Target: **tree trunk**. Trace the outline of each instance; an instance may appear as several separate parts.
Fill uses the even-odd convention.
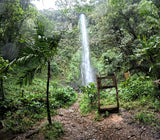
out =
[[[47,93],[46,91],[47,95],[47,115],[49,124],[52,124],[51,119],[50,113],[49,100],[49,87],[50,73],[50,61],[48,59],[48,71],[47,84]]]
[[[0,78],[0,95],[2,102],[4,100],[4,96],[3,85],[3,80],[4,79]]]

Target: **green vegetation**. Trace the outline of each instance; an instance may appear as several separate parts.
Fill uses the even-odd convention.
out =
[[[23,86],[21,87],[14,85],[11,88],[9,85],[5,88],[9,88],[10,90],[9,94],[13,95],[12,96],[8,96],[5,100],[1,102],[1,108],[2,112],[1,113],[1,117],[6,118],[3,122],[6,130],[11,130],[14,132],[23,132],[31,128],[36,122],[41,120],[41,119],[45,118],[46,110],[46,94],[45,96],[46,90],[46,82],[41,79],[37,78],[34,79],[32,85],[28,86],[29,87]],[[69,87],[69,86],[64,88],[63,86],[58,84],[54,82],[51,82],[50,87],[50,104],[51,114],[52,116],[56,114],[56,110],[55,109],[62,107],[67,107],[71,105],[77,100],[77,96],[73,88]]]
[[[153,81],[160,78],[159,72],[160,54],[159,50],[160,46],[159,42],[160,40],[160,35],[158,31],[160,30],[160,26],[159,2],[157,1],[137,0],[139,1],[127,1],[123,0],[121,1],[111,0],[110,3],[102,1],[99,3],[91,13],[87,13],[89,24],[90,45],[92,56],[91,61],[92,59],[93,67],[101,74],[109,75],[115,72],[117,73],[118,85],[120,100],[120,107],[124,107],[128,110],[136,110],[140,112],[149,110],[151,114],[156,115],[157,111],[159,114],[160,92],[158,85],[153,85]],[[100,91],[101,97],[101,105],[112,104],[116,103],[114,90]],[[83,108],[85,109],[84,113],[90,112],[92,109],[87,107],[88,111],[85,110],[86,103],[89,99],[84,100],[82,95],[82,100],[83,104],[81,105],[83,114]],[[130,76],[129,80],[125,81],[124,76],[124,72],[130,71]]]
[[[134,101],[141,98],[145,96],[156,97],[157,97],[158,93],[157,95],[153,92],[154,88],[154,87],[152,83],[153,81],[147,77],[134,75],[135,76],[129,77],[131,78],[126,81],[127,82],[123,82],[121,83],[121,87],[120,98],[121,98],[125,101]]]
[[[63,127],[59,122],[55,122],[51,125],[45,125],[45,126],[41,128],[40,133],[42,133],[44,135],[45,139],[53,140],[54,139],[55,140],[61,137],[64,132]]]
[[[121,82],[121,84],[119,84],[119,91],[120,107],[122,107],[129,111],[134,111],[135,109],[135,113],[134,118],[141,123],[151,125],[159,129],[159,125],[160,119],[157,113],[159,114],[160,110],[160,101],[159,91],[155,85],[153,85],[153,81],[148,77],[140,76],[142,77],[135,75],[130,77],[126,82]],[[81,87],[82,91],[80,103],[80,106],[82,115],[86,115],[87,114],[95,111],[95,115],[94,120],[97,121],[101,121],[104,117],[108,117],[110,113],[106,111],[105,113],[101,114],[98,113],[97,102],[97,90],[93,83],[89,84],[91,85],[85,87],[83,86]],[[100,101],[101,105],[111,105],[116,104],[116,92],[113,88],[108,90],[102,91],[100,93]]]
[[[156,123],[157,125],[158,121],[154,114],[143,112],[145,113],[141,112],[135,115],[135,119],[142,123],[147,124],[155,124]]]
[[[77,95],[73,89],[80,87],[82,92],[80,101],[79,101],[82,115],[91,112],[96,112],[95,120],[101,120],[101,116],[97,111],[97,92],[95,83],[91,83],[88,87],[81,86],[82,81],[81,76],[81,45],[79,23],[79,15],[85,12],[88,27],[91,61],[95,74],[102,74],[109,75],[115,72],[117,75],[120,102],[120,106],[130,111],[134,110],[138,112],[134,116],[136,120],[142,123],[152,125],[159,124],[159,118],[156,114],[160,114],[160,83],[153,84],[153,81],[160,79],[160,4],[159,0],[112,0],[108,1],[100,0],[97,1],[93,0],[88,4],[86,3],[82,4],[78,1],[74,4],[56,0],[56,3],[60,9],[55,10],[47,9],[39,11],[32,5],[30,0],[3,0],[0,3],[0,111],[0,123],[2,122],[6,131],[11,130],[16,133],[25,131],[29,129],[36,123],[47,116],[50,125],[43,129],[46,131],[46,138],[50,139],[59,137],[58,133],[62,134],[62,130],[60,124],[52,123],[50,118],[56,113],[56,109],[62,107],[67,107],[73,104],[77,99]],[[101,105],[105,105],[116,104],[115,90],[100,91]],[[125,81],[124,73],[130,71],[130,78]],[[107,112],[103,115],[108,116]]]
[[[89,85],[85,87],[86,86],[81,86],[81,93],[82,91],[81,96],[80,104],[81,112],[83,114],[85,114],[91,112],[92,109],[97,109],[97,89],[95,87],[94,83],[90,83]]]

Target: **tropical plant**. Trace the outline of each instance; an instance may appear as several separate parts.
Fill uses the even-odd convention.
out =
[[[24,75],[20,77],[20,83],[22,84],[24,80],[29,81],[29,84],[33,78],[35,73],[43,67],[47,62],[48,68],[47,81],[47,85],[46,98],[48,118],[49,123],[51,124],[50,110],[49,107],[49,89],[50,71],[50,61],[52,57],[56,54],[57,50],[58,43],[60,40],[60,35],[56,34],[56,33],[51,37],[45,37],[44,31],[45,27],[43,24],[38,21],[37,22],[37,26],[34,28],[36,29],[35,42],[30,42],[30,40],[25,41],[26,45],[27,44],[25,49],[24,50],[22,57],[17,60],[18,63],[22,63],[32,64],[32,66],[30,66],[30,68],[25,71],[24,70]]]
[[[3,85],[3,81],[6,77],[6,75],[10,67],[9,63],[6,59],[5,61],[1,56],[0,59],[0,100],[4,100],[4,92]]]
[[[97,90],[94,83],[89,83],[89,85],[87,86],[81,86],[81,89],[82,93],[87,95],[89,102],[89,104],[94,105],[96,103],[97,99],[97,93],[96,95],[97,91]]]
[[[152,95],[153,89],[152,81],[147,77],[141,76],[139,77],[135,75],[133,76],[125,82],[123,82],[121,83],[121,87],[120,98],[121,98],[126,101],[134,101],[143,97],[144,96],[154,96]]]
[[[80,89],[82,94],[81,96],[81,100],[79,101],[80,103],[81,113],[84,114],[88,113],[92,110],[96,108],[97,108],[97,90],[94,83],[89,83],[89,85],[87,86],[81,86]]]

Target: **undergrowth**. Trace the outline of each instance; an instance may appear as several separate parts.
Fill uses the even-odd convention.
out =
[[[52,125],[46,124],[41,128],[39,133],[43,135],[45,138],[46,139],[51,140],[55,140],[59,138],[63,135],[64,131],[62,124],[61,124],[58,122],[53,122],[53,124]],[[33,138],[34,140],[34,137]]]
[[[134,110],[139,113],[135,114],[135,120],[136,120],[141,123],[146,124],[152,125],[159,128],[158,126],[160,123],[160,118],[155,114],[160,112],[160,91],[157,86],[153,85],[153,80],[150,78],[145,76],[141,76],[133,75],[127,81],[123,82],[121,82],[118,86],[119,93],[120,107],[122,107],[129,111]],[[99,121],[104,114],[100,115],[97,110],[97,90],[94,84],[92,83],[88,85],[90,86],[82,87],[81,86],[82,91],[80,103],[81,113],[84,115],[88,113],[96,111],[95,112],[95,116],[94,120]],[[105,105],[116,104],[116,91],[113,89],[108,89],[104,91],[100,91],[100,105]]]
[[[125,101],[134,101],[143,97],[144,96],[149,96],[153,95],[153,91],[154,87],[153,88],[152,80],[147,77],[142,76],[138,77],[136,76],[131,77],[126,81],[121,83],[120,86],[120,98]]]
[[[98,108],[97,89],[95,85],[93,84],[95,83],[91,83],[87,86],[82,86],[81,89],[82,93],[81,94],[81,100],[79,101],[80,105],[81,113],[82,114],[84,115],[93,111],[96,111],[96,113]],[[114,90],[108,90],[104,91],[100,91],[100,101],[101,105],[105,105],[116,104],[116,91]],[[98,115],[96,115],[97,117],[98,119]]]
[[[149,112],[142,112],[138,113],[134,115],[135,119],[139,121],[140,123],[147,124],[153,124],[158,123],[158,119],[153,113]]]
[[[157,127],[160,123],[160,118],[155,114],[160,112],[160,91],[157,86],[153,85],[153,81],[151,78],[144,76],[140,76],[134,75],[131,77],[125,82],[123,82],[120,84],[119,91],[120,102],[120,106],[128,110],[135,110],[139,112],[134,115],[135,120],[136,120],[141,123],[151,125]]]
[[[86,114],[90,112],[95,109],[97,109],[97,90],[94,84],[95,83],[91,83],[87,86],[83,86],[79,87],[81,88],[81,100],[79,101],[81,112],[81,114],[85,115]]]
[[[41,119],[45,118],[46,114],[46,81],[42,81],[41,79],[35,78],[35,79],[32,84],[33,85],[20,87],[16,85],[12,86],[14,87],[10,86],[9,89],[10,91],[6,90],[8,96],[4,96],[6,97],[4,101],[0,102],[0,111],[1,109],[0,116],[1,116],[0,120],[2,120],[4,127],[6,131],[10,130],[13,132],[18,133],[23,132],[31,128],[36,122],[41,120]],[[50,87],[50,99],[49,97],[51,116],[55,115],[56,111],[55,109],[62,107],[67,107],[71,105],[77,100],[77,96],[75,91],[70,87],[69,86],[65,87],[54,82],[51,82]]]

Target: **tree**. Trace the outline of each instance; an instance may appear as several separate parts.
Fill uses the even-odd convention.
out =
[[[109,69],[112,71],[117,71],[123,73],[129,70],[133,72],[133,73],[142,72],[148,75],[153,75],[149,71],[150,68],[158,79],[159,75],[154,71],[159,71],[158,67],[159,65],[159,41],[160,19],[158,14],[159,10],[152,1],[142,0],[143,1],[135,0],[137,1],[131,0],[133,1],[125,0],[111,0],[109,5],[105,4],[106,7],[104,13],[97,12],[93,12],[90,17],[90,21],[91,37],[90,35],[91,43],[91,49],[96,57],[98,57],[100,61],[103,60],[108,61],[110,57],[111,53],[107,53],[110,51],[115,53],[115,54],[110,62],[105,63],[106,70]],[[103,3],[97,7],[102,9]]]
[[[3,82],[3,81],[6,77],[7,70],[9,69],[9,65],[7,60],[4,60],[1,56],[0,59],[0,102],[2,100],[3,101],[5,97],[4,95]]]
[[[45,37],[44,33],[45,27],[42,23],[38,21],[37,23],[36,30],[35,40],[34,42],[30,42],[28,39],[25,43],[27,44],[25,49],[24,50],[22,57],[21,57],[17,60],[17,64],[19,61],[21,64],[27,63],[25,64],[31,63],[32,65],[31,67],[24,71],[24,75],[20,77],[20,81],[21,85],[24,81],[25,80],[31,82],[34,76],[34,74],[44,66],[47,64],[48,69],[47,78],[47,84],[46,97],[47,103],[46,101],[47,109],[47,115],[49,124],[52,124],[51,120],[49,104],[49,91],[50,73],[50,62],[52,57],[56,54],[57,50],[58,43],[60,40],[60,36],[59,34],[55,34],[51,37]]]
[[[18,37],[22,37],[20,36],[22,35],[20,31],[24,22],[29,18],[33,16],[34,14],[34,10],[33,8],[27,9],[23,9],[23,6],[21,5],[19,0],[11,0],[13,1],[8,1],[4,3],[3,4],[3,10],[0,14],[0,31],[1,43],[3,44],[12,42],[12,43],[17,41]]]
[[[7,74],[9,71],[9,66],[13,63],[14,59],[18,56],[19,50],[19,41],[23,35],[23,34],[21,31],[22,28],[25,21],[30,18],[34,15],[34,10],[33,8],[29,8],[29,0],[6,0],[8,1],[2,0],[0,3],[0,66],[1,64],[0,71],[0,86],[1,84],[0,93],[2,98],[4,101],[5,96],[4,95],[3,83],[6,78]]]

